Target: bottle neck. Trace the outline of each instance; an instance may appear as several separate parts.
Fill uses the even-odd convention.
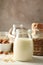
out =
[[[16,37],[19,38],[29,38],[29,36],[27,30],[22,31],[24,30],[18,30],[20,29],[16,30]]]

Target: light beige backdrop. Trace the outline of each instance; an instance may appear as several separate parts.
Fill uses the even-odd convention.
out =
[[[26,27],[30,28],[31,23],[34,22],[43,22],[43,0],[0,0],[0,31],[8,31],[13,24],[18,24],[16,25],[20,24],[24,24]]]

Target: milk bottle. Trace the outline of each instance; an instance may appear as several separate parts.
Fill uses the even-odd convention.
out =
[[[32,60],[33,50],[33,40],[32,39],[28,34],[27,30],[20,29],[22,30],[17,29],[16,32],[16,37],[14,43],[14,49],[13,47],[14,55],[14,60],[17,61],[31,61]],[[30,37],[30,38],[29,39],[29,37]]]

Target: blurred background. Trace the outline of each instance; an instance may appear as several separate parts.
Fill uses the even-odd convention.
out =
[[[19,25],[20,24],[25,24],[23,25],[27,27],[25,28],[30,28],[32,23],[35,22],[43,22],[43,0],[0,0],[0,31],[7,31],[11,28],[13,24]]]

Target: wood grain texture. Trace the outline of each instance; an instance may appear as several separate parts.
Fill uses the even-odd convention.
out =
[[[7,31],[8,31],[13,24],[18,24],[16,25],[23,24],[25,25],[23,26],[27,26],[25,27],[30,28],[31,23],[34,22],[43,22],[43,0],[0,0],[0,31],[4,31],[2,30]]]

